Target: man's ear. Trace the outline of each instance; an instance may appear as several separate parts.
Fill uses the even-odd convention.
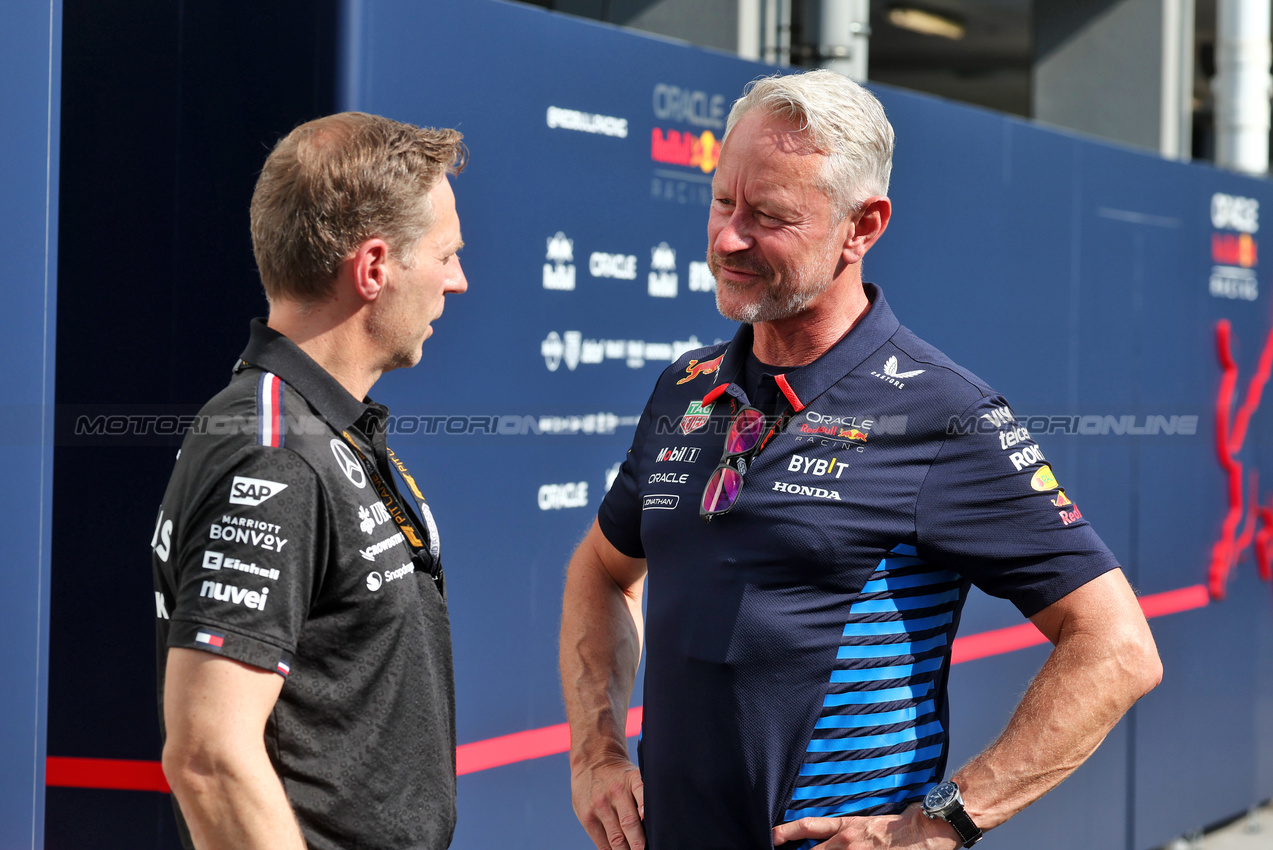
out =
[[[386,287],[389,272],[388,265],[391,258],[390,246],[383,239],[376,237],[367,240],[360,244],[351,258],[347,261],[351,275],[355,293],[364,301],[374,301]]]
[[[842,257],[845,262],[850,264],[859,263],[867,252],[886,230],[891,214],[891,200],[884,195],[870,196],[862,202],[861,211],[852,218],[845,240]]]

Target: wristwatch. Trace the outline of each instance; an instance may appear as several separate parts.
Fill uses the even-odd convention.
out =
[[[946,780],[936,785],[926,794],[922,806],[923,814],[930,818],[945,820],[954,828],[960,839],[964,848],[970,848],[983,837],[983,832],[975,824],[965,811],[962,796],[956,782]]]

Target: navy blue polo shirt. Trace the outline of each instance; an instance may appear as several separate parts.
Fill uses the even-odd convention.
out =
[[[1118,563],[1055,479],[1045,457],[1000,395],[899,324],[877,286],[865,284],[871,309],[849,333],[814,363],[761,379],[757,395],[778,399],[774,433],[745,465],[744,486],[732,511],[707,522],[698,514],[702,491],[720,460],[731,413],[750,400],[742,386],[753,330],[745,324],[731,342],[687,354],[660,377],[619,475],[599,508],[599,527],[620,553],[648,560],[647,660],[640,759],[645,784],[646,828],[652,850],[771,847],[770,827],[799,817],[898,813],[944,776],[947,750],[947,682],[952,642],[969,585],[1010,600],[1029,617]]]

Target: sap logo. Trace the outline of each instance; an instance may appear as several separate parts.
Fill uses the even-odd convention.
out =
[[[1020,426],[1016,426],[1006,431],[1002,430],[998,432],[1001,450],[1005,450],[1020,443],[1031,439],[1029,432],[1025,427]]]
[[[1063,510],[1057,512],[1062,520],[1063,524],[1067,526],[1083,518],[1078,506],[1074,505],[1072,510],[1068,511]]]
[[[690,292],[713,292],[716,288],[716,281],[707,262],[691,261],[688,268],[688,287]]]
[[[288,487],[289,485],[266,480],[239,476],[235,476],[232,482],[229,503],[248,506],[258,506],[262,503]]]
[[[1258,232],[1258,216],[1259,202],[1255,199],[1218,193],[1214,193],[1211,200],[1211,219],[1213,227],[1217,229],[1228,229],[1251,234]]]
[[[652,494],[644,497],[642,503],[642,510],[671,510],[676,508],[679,504],[680,495],[670,494]]]
[[[791,484],[784,482],[774,482],[773,491],[784,492],[795,495],[811,496],[826,499],[841,501],[841,497],[838,492],[821,488],[811,487],[803,485]]]
[[[900,372],[897,356],[890,356],[883,368],[883,374],[872,370],[871,375],[887,382],[900,389],[904,387],[904,380],[923,374],[926,370],[920,369]]]
[[[677,297],[678,283],[678,277],[676,271],[676,253],[666,242],[662,242],[651,250],[651,271],[648,276],[648,294],[654,297],[673,298]]]
[[[225,526],[214,523],[210,525],[208,535],[210,540],[221,540],[237,543],[247,543],[274,552],[279,552],[288,541],[270,533],[244,528]]]
[[[633,255],[625,255],[594,252],[589,256],[589,272],[593,277],[629,280],[634,280],[637,276],[637,257]]]
[[[662,120],[673,120],[697,126],[723,129],[726,109],[726,97],[720,94],[711,95],[701,90],[683,89],[674,85],[660,83],[655,85],[653,92],[653,108],[655,116]]]
[[[545,484],[538,489],[537,502],[541,511],[556,510],[571,508],[585,507],[588,502],[588,486],[586,481],[561,484]]]
[[[543,289],[569,291],[575,290],[575,267],[570,265],[573,261],[573,242],[560,231],[547,240],[547,249],[546,258],[549,262],[543,265]]]
[[[788,470],[814,476],[830,476],[840,480],[846,465],[835,458],[829,460],[806,457],[799,454],[793,454],[788,466]]]
[[[228,602],[263,611],[268,599],[269,588],[264,588],[260,591],[251,591],[231,585],[208,580],[202,583],[200,596]]]
[[[650,475],[647,483],[658,483],[685,484],[688,480],[688,473],[676,474],[678,473],[655,473]]]
[[[1008,456],[1016,470],[1019,471],[1026,467],[1045,460],[1045,458],[1041,450],[1038,446],[1027,446],[1021,451],[1013,452]]]
[[[152,549],[161,560],[166,563],[169,557],[171,548],[171,538],[173,530],[173,524],[171,520],[164,520],[164,510],[161,509],[158,516],[151,543]]]
[[[377,526],[389,521],[390,517],[382,502],[375,502],[369,508],[360,505],[358,509],[359,525],[360,530],[366,534],[371,535]]]
[[[701,451],[699,447],[680,446],[682,447],[666,447],[657,454],[656,458],[656,462],[681,462],[692,463],[696,461]]]

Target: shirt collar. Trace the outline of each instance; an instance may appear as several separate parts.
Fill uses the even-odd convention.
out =
[[[332,376],[288,338],[267,326],[265,318],[252,319],[250,341],[241,356],[241,361],[273,373],[295,389],[335,428],[342,431],[351,427],[371,408],[381,408],[369,399],[358,401]]]
[[[794,411],[799,412],[814,399],[820,396],[882,346],[901,327],[878,285],[867,282],[862,285],[870,306],[867,311],[851,329],[825,353],[811,363],[788,371],[777,377],[777,383],[792,405]],[[728,346],[719,370],[721,381],[704,399],[704,403],[719,397],[730,383],[741,384],[747,355],[752,349],[754,338],[752,326],[744,323]]]

